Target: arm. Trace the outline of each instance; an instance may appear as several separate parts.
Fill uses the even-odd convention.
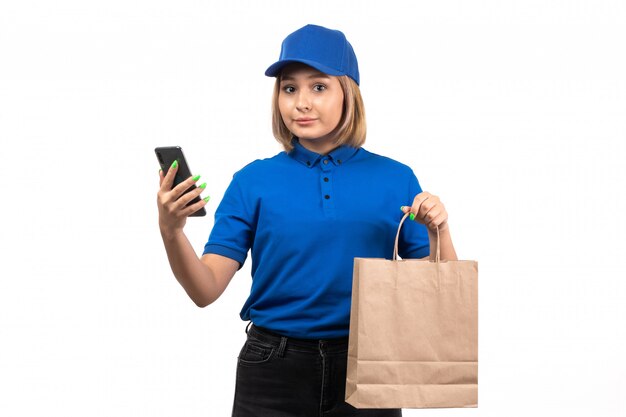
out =
[[[193,186],[200,176],[190,177],[173,188],[172,185],[178,164],[175,160],[165,176],[160,170],[160,188],[157,194],[157,203],[159,211],[159,227],[172,271],[191,299],[200,307],[204,307],[214,302],[221,295],[239,267],[239,262],[223,256],[208,254],[199,259],[193,249],[183,230],[187,217],[205,205],[208,201],[208,197],[188,206],[192,199],[200,195],[204,188],[205,184],[188,193],[183,192]]]
[[[440,231],[440,256],[441,260],[458,260],[458,258],[454,248],[449,229],[449,227],[445,227],[445,229]],[[434,232],[430,229],[428,229],[428,232],[430,244],[430,256],[421,259],[426,259],[435,260],[436,248],[436,244],[437,234],[435,230]]]
[[[198,307],[205,307],[218,299],[227,287],[239,266],[238,262],[230,258],[215,254],[204,254],[201,259],[198,258],[185,234],[180,229],[173,233],[161,232],[170,265],[173,273],[188,295]]]

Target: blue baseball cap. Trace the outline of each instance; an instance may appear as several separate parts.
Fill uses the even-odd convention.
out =
[[[283,68],[288,64],[297,62],[306,64],[326,74],[335,76],[346,75],[353,79],[359,85],[360,80],[357,59],[352,47],[342,32],[338,30],[333,30],[320,26],[309,24],[288,35],[282,43],[280,56],[279,60],[266,69],[265,75],[272,77],[278,76]]]

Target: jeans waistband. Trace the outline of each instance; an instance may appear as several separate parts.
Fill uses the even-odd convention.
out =
[[[303,339],[288,337],[275,333],[268,329],[257,326],[250,322],[246,332],[247,333],[260,340],[281,348],[280,351],[290,347],[296,348],[300,350],[308,350],[316,352],[323,350],[329,352],[339,352],[346,351],[348,347],[349,337],[322,339]]]

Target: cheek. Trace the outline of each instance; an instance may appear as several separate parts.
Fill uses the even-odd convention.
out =
[[[286,100],[280,96],[279,95],[278,104],[278,108],[282,118],[286,123],[286,117],[288,114],[288,104]]]
[[[342,116],[343,110],[343,97],[338,97],[332,104],[332,111],[335,117],[334,117],[337,124],[339,122]]]

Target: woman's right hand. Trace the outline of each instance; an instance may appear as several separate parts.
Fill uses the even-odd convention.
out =
[[[176,186],[172,188],[173,183],[178,167],[177,161],[175,161],[170,168],[165,176],[162,170],[159,171],[160,181],[160,188],[157,194],[157,202],[159,213],[159,225],[162,234],[173,234],[184,227],[187,217],[201,208],[205,206],[210,197],[207,197],[187,207],[185,206],[197,196],[199,196],[206,186],[206,182],[195,189],[183,195],[185,191],[197,182],[200,176],[191,176],[187,179]]]

